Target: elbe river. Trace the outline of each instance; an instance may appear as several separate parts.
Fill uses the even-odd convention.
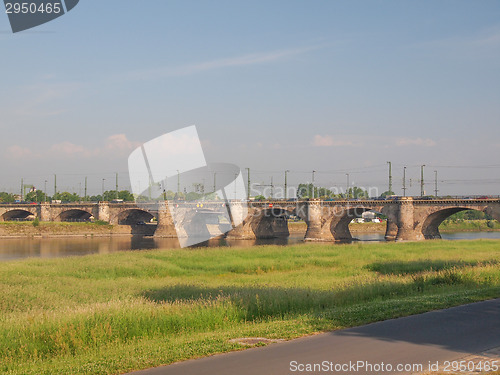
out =
[[[130,237],[126,236],[106,237],[90,237],[65,237],[43,238],[24,238],[0,239],[0,261],[4,261],[29,258],[48,258],[110,253],[124,251],[138,251],[146,249],[167,249],[179,247],[178,241],[174,239],[159,239],[148,237]],[[260,240],[234,240],[216,239],[197,245],[201,247],[217,247],[221,246],[236,247],[249,247],[259,245],[289,245],[303,243],[303,234],[293,234],[288,238]],[[460,232],[456,233],[442,233],[443,240],[484,239],[500,239],[500,232]],[[384,235],[380,233],[365,233],[353,235],[362,243],[384,242]],[[333,247],[337,243],[330,243]]]

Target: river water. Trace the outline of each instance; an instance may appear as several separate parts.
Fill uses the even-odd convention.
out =
[[[37,238],[22,238],[0,239],[0,261],[28,258],[48,258],[110,253],[122,251],[139,251],[143,249],[178,248],[180,244],[174,239],[155,239],[148,237],[136,237],[119,236],[115,237],[93,237]],[[293,234],[289,237],[282,239],[256,240],[211,240],[200,245],[200,247],[216,247],[220,246],[241,247],[247,247],[266,244],[285,245],[303,243],[303,234]],[[477,239],[500,239],[500,232],[460,232],[454,233],[442,234],[443,239],[448,240]],[[359,241],[368,242],[384,242],[384,234],[377,233],[354,234]]]

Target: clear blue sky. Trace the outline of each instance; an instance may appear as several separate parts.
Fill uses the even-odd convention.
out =
[[[230,162],[252,169],[255,182],[282,184],[284,169],[290,169],[289,182],[294,184],[311,180],[311,170],[317,170],[316,183],[325,186],[345,186],[346,171],[356,185],[387,187],[387,160],[393,161],[394,189],[400,193],[403,166],[408,164],[408,178],[412,178],[411,194],[419,194],[420,164],[426,164],[426,190],[432,194],[434,170],[438,170],[442,194],[500,194],[500,1],[247,1],[81,0],[79,5],[62,18],[28,31],[12,35],[6,14],[0,14],[0,119],[2,156],[0,190],[17,191],[21,178],[40,187],[57,172],[60,188],[75,191],[85,175],[89,177],[91,188],[98,193],[104,177],[111,190],[114,171],[120,172],[120,185],[127,185],[127,156],[134,147],[161,134],[193,124],[197,125],[208,160]]]

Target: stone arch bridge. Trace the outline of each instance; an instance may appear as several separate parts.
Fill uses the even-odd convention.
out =
[[[231,202],[231,211],[248,209],[248,213],[242,223],[227,234],[227,238],[240,239],[248,239],[282,237],[288,235],[287,218],[292,215],[303,219],[307,226],[305,241],[344,241],[353,239],[348,227],[351,220],[361,216],[363,212],[371,211],[383,214],[388,218],[385,237],[390,240],[417,240],[441,238],[438,227],[450,215],[465,210],[475,210],[487,213],[495,219],[500,221],[500,199],[446,199],[420,200],[407,197],[396,200],[362,200],[324,201],[320,200],[256,202]],[[0,204],[0,221],[19,220],[36,217],[41,221],[83,221],[92,219],[105,221],[115,225],[124,225],[135,226],[147,224],[154,218],[156,223],[153,234],[157,237],[178,237],[170,212],[166,207],[166,203],[137,205],[133,203],[118,203],[102,202],[96,203],[84,202],[82,203],[58,204],[43,203],[39,204]],[[203,208],[196,207],[196,203],[179,203],[180,209],[190,210],[194,214],[185,216],[191,221],[196,220],[199,226],[200,217],[211,217],[212,225],[214,215],[227,212],[228,208],[222,201],[203,202]],[[221,223],[219,234],[226,232],[230,223]],[[186,221],[183,225],[191,225]]]

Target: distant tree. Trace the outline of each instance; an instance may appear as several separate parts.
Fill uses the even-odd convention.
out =
[[[15,198],[14,195],[6,192],[0,192],[0,203],[11,203],[15,202]]]
[[[367,191],[355,186],[350,189],[349,190],[349,194],[351,197],[360,199],[363,198],[368,198],[368,193]]]
[[[75,193],[63,192],[59,192],[55,194],[54,194],[52,198],[52,200],[60,200],[63,202],[76,202],[82,200],[82,199],[79,195]]]
[[[135,200],[133,194],[127,190],[118,191],[114,190],[104,191],[104,201],[112,201],[116,199],[120,199],[126,202],[130,202]]]
[[[33,191],[27,194],[25,198],[25,201],[30,202],[44,202],[45,198],[45,196],[44,192],[40,190],[35,190],[37,191]]]
[[[389,190],[384,192],[379,196],[386,198],[385,197],[394,195],[396,194],[392,191]]]
[[[254,197],[256,201],[263,201],[267,199],[262,195],[258,195]]]

